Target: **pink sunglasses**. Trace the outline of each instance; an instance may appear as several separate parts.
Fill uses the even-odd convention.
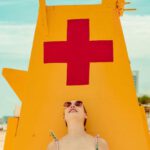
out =
[[[75,106],[80,107],[84,104],[83,103],[82,101],[75,101],[74,104]],[[70,102],[65,102],[64,105],[65,108],[68,108],[74,103]]]

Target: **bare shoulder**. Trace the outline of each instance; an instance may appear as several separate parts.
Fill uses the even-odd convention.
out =
[[[56,150],[56,146],[55,142],[52,142],[48,145],[47,150]]]
[[[108,143],[105,139],[101,138],[99,138],[99,149],[102,150],[109,150],[109,146]]]

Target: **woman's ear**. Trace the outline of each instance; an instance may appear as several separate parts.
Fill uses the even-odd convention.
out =
[[[85,113],[85,117],[87,120],[87,115]]]

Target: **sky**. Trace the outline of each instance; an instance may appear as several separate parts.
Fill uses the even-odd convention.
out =
[[[14,110],[16,106],[21,104],[19,99],[2,75],[2,68],[14,68],[23,70],[27,70],[28,68],[32,44],[38,12],[38,0],[0,0],[0,117],[7,115],[9,116],[13,115]],[[137,8],[137,11],[133,12],[126,12],[121,19],[122,25],[127,47],[132,69],[134,71],[138,71],[139,73],[138,95],[150,95],[150,78],[149,80],[150,72],[150,40],[149,42],[150,36],[150,0],[129,0],[133,3],[127,7]],[[75,4],[96,4],[100,3],[100,0],[47,0],[47,5]]]

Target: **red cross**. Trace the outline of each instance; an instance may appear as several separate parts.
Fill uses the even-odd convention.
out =
[[[111,40],[101,40],[89,41],[89,19],[79,19],[75,20],[68,20],[68,25],[67,29],[68,33],[67,34],[67,41],[63,41],[45,42],[44,45],[44,63],[67,63],[67,85],[82,85],[89,84],[89,78],[90,62],[112,62],[113,60],[113,41]]]

